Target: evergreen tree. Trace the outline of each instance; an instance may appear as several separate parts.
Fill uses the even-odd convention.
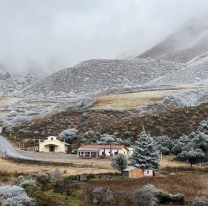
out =
[[[124,170],[125,168],[126,170],[127,164],[127,160],[125,156],[126,155],[120,154],[112,161],[111,165],[112,167],[119,170],[120,171]]]
[[[202,150],[197,148],[196,150],[195,148],[187,146],[178,156],[178,158],[183,160],[187,160],[191,165],[192,166],[196,161],[201,160],[206,157],[205,156],[205,155]],[[189,145],[191,146],[191,144]]]
[[[179,142],[172,148],[171,152],[175,155],[177,156],[178,154],[182,152],[183,148],[182,149],[182,144],[180,144]]]
[[[203,133],[208,135],[208,119],[206,120],[205,120],[201,122],[199,127],[198,130],[199,132],[203,132]]]
[[[164,136],[158,136],[154,138],[155,143],[156,147],[159,151],[162,151],[162,154],[168,155],[171,151],[174,146],[174,144],[172,140],[167,136],[163,135]]]
[[[132,156],[130,157],[131,163],[132,166],[143,169],[157,169],[159,168],[159,164],[160,158],[159,151],[156,149],[155,144],[153,138],[149,137],[151,136],[147,134],[144,128],[143,129],[139,137],[139,141],[136,142],[137,145],[134,148]]]

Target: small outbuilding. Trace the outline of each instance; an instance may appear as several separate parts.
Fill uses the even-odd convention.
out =
[[[46,140],[41,142],[40,140],[39,143],[39,152],[52,152],[67,153],[67,152],[69,148],[70,144],[57,140],[57,137],[53,136],[49,136]]]
[[[87,175],[85,174],[77,174],[77,181],[86,181],[87,179]]]
[[[134,178],[148,176],[152,176],[154,175],[154,171],[152,170],[143,170],[139,168],[133,167],[129,167],[127,168],[122,171],[122,175],[130,178]]]

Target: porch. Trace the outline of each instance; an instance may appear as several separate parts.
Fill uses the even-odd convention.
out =
[[[87,150],[88,151],[84,150],[80,150],[82,151],[78,151],[77,156],[77,157],[84,158],[98,158],[99,156],[99,150],[95,150],[91,151]]]

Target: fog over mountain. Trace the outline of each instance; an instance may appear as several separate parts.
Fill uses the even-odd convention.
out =
[[[207,0],[130,0],[87,0],[45,0],[41,1],[33,0],[0,0],[0,63],[2,68],[7,71],[18,74],[30,72],[48,74],[77,64],[81,61],[91,59],[107,58],[111,59],[126,51],[141,53],[153,46],[174,31],[185,21],[195,16],[201,15],[207,12],[208,6]]]

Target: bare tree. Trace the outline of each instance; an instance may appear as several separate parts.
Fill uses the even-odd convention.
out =
[[[57,189],[60,185],[63,179],[62,175],[59,169],[57,167],[51,175],[51,181],[54,185]]]

